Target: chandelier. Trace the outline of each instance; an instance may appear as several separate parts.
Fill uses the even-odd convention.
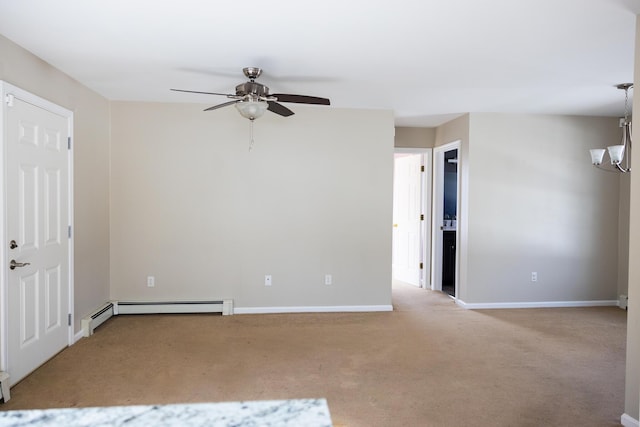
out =
[[[622,128],[622,139],[621,144],[609,146],[605,149],[591,149],[590,152],[593,165],[601,169],[609,171],[618,171],[624,173],[631,172],[630,163],[632,139],[631,138],[631,121],[629,117],[628,106],[629,97],[628,94],[629,89],[633,87],[633,83],[624,83],[616,86],[617,88],[625,91],[625,102],[624,117],[621,121],[620,127]],[[601,165],[605,155],[605,151],[607,151],[610,159],[611,167],[606,168]]]

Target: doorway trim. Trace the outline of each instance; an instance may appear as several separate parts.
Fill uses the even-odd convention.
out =
[[[456,190],[458,203],[457,210],[456,252],[455,271],[455,300],[459,299],[459,266],[461,214],[461,164],[460,160],[462,156],[461,149],[461,140],[457,140],[434,148],[433,159],[433,180],[432,225],[432,237],[431,260],[432,265],[431,290],[442,291],[443,236],[442,225],[442,219],[444,215],[444,156],[446,152],[453,150],[458,150],[457,186]]]
[[[431,204],[432,198],[432,180],[433,148],[394,148],[394,154],[400,153],[413,154],[421,154],[424,171],[421,182],[421,211],[425,218],[421,223],[420,241],[420,261],[423,266],[420,276],[420,288],[430,289],[432,285],[431,256],[430,251],[432,235],[430,214],[432,214]]]
[[[68,327],[67,341],[69,346],[75,342],[74,335],[74,248],[73,209],[74,205],[73,188],[73,117],[73,112],[52,102],[42,98],[7,82],[0,80],[0,97],[2,104],[0,108],[0,141],[2,145],[0,151],[0,192],[2,200],[2,209],[0,209],[0,307],[0,371],[8,371],[8,334],[9,330],[8,319],[8,302],[7,225],[6,212],[7,194],[5,172],[6,161],[7,131],[6,127],[7,117],[7,110],[14,97],[50,112],[66,118],[70,140],[69,147],[67,151],[68,173],[68,221],[70,234],[68,248],[68,299],[70,316]]]

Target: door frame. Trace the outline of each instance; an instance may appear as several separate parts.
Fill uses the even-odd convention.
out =
[[[0,318],[0,371],[10,371],[8,356],[8,334],[9,330],[8,319],[8,264],[7,259],[8,235],[6,213],[7,192],[6,185],[6,161],[7,131],[6,127],[9,104],[13,97],[63,117],[67,120],[70,141],[74,141],[73,134],[73,112],[67,109],[2,80],[0,80],[1,105],[0,110],[0,141],[2,145],[0,152],[0,193],[2,201],[2,208],[0,212],[0,304],[1,311]],[[73,192],[73,144],[71,143],[67,153],[68,171],[68,222],[70,229],[70,235],[68,249],[68,298],[70,318],[68,329],[68,346],[72,345],[74,341],[74,253],[73,212],[74,203]]]
[[[421,185],[421,211],[425,216],[425,220],[421,221],[420,244],[420,262],[424,265],[420,275],[419,288],[430,288],[432,275],[431,270],[431,260],[430,249],[432,236],[430,215],[432,214],[431,206],[432,194],[432,182],[433,148],[394,148],[394,153],[418,154],[422,155],[422,164],[425,170],[422,176]]]
[[[459,268],[460,234],[461,218],[460,214],[461,200],[461,140],[457,140],[434,148],[433,163],[433,181],[432,224],[433,236],[432,240],[431,257],[432,266],[431,289],[441,291],[442,287],[443,240],[442,221],[444,214],[444,156],[446,152],[456,149],[458,150],[457,185],[457,210],[456,251],[455,274],[455,294],[454,299],[458,300],[459,294]]]

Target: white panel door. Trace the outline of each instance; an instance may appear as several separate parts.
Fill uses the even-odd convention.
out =
[[[420,287],[421,227],[420,216],[422,212],[421,204],[422,154],[412,154],[396,157],[394,163],[394,195],[393,218],[394,227],[393,240],[393,278]]]
[[[16,97],[7,108],[6,123],[6,217],[7,221],[6,238],[7,266],[13,261],[18,265],[13,269],[9,269],[7,282],[8,308],[7,326],[8,332],[8,347],[7,364],[13,385],[68,345],[69,339],[69,220],[69,163],[68,150],[69,122],[67,118],[21,100]]]

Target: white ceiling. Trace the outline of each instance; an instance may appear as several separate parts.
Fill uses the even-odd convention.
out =
[[[466,112],[510,112],[621,116],[624,105],[624,93],[614,88],[615,84],[633,81],[634,47],[636,14],[640,14],[640,0],[315,0],[243,0],[0,0],[0,33],[111,100],[216,103],[227,101],[223,97],[169,92],[170,88],[232,93],[236,85],[245,81],[241,68],[254,65],[265,69],[260,81],[274,92],[329,97],[335,107],[394,109],[397,126],[432,127]]]

